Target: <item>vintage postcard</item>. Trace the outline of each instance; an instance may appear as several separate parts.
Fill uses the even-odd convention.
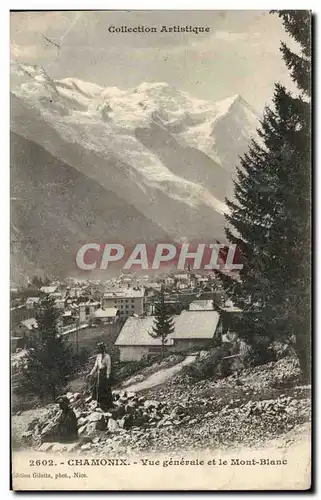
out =
[[[14,11],[10,13],[11,76],[10,83],[11,273],[10,292],[12,489],[17,491],[44,490],[169,491],[310,490],[311,484],[311,11],[245,11],[48,11],[39,11]]]

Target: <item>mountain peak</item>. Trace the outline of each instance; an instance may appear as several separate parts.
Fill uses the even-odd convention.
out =
[[[138,85],[137,89],[144,91],[145,90],[157,90],[170,89],[171,87],[168,83],[164,82],[142,82],[142,83]]]

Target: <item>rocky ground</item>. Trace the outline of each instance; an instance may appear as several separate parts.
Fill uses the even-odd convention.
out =
[[[115,454],[128,454],[145,450],[151,452],[190,450],[205,450],[221,449],[242,446],[259,447],[267,441],[284,437],[284,446],[296,437],[302,428],[306,429],[310,420],[310,388],[297,385],[299,373],[298,364],[294,358],[290,357],[252,369],[243,370],[239,373],[218,381],[208,380],[195,383],[180,373],[164,384],[138,393],[126,391],[114,391],[114,408],[105,414],[88,395],[79,393],[68,393],[67,395],[78,419],[79,441],[70,445],[64,445],[57,443],[43,443],[42,435],[45,431],[46,427],[58,411],[57,405],[50,405],[32,418],[29,414],[29,421],[17,440],[23,447],[30,446],[43,451],[69,451],[94,454],[103,454],[111,452]],[[21,415],[13,417],[13,434],[19,426]],[[291,439],[285,438],[290,433]]]

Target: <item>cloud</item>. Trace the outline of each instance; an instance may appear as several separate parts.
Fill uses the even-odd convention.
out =
[[[233,42],[241,40],[246,40],[244,39],[248,38],[249,34],[244,32],[237,32],[221,31],[217,31],[211,39],[218,40],[229,42]]]
[[[44,42],[42,46],[38,44],[33,44],[23,45],[12,43],[10,48],[11,58],[15,59],[19,61],[33,63],[37,63],[39,60],[46,59],[51,56],[56,56],[56,49],[50,46]]]

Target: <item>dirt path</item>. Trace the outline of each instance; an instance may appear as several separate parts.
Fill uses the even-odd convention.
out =
[[[149,376],[144,380],[140,382],[124,387],[126,391],[133,392],[137,392],[157,386],[165,383],[169,379],[175,375],[185,366],[195,361],[195,355],[189,355],[181,362],[169,368],[164,368]]]

